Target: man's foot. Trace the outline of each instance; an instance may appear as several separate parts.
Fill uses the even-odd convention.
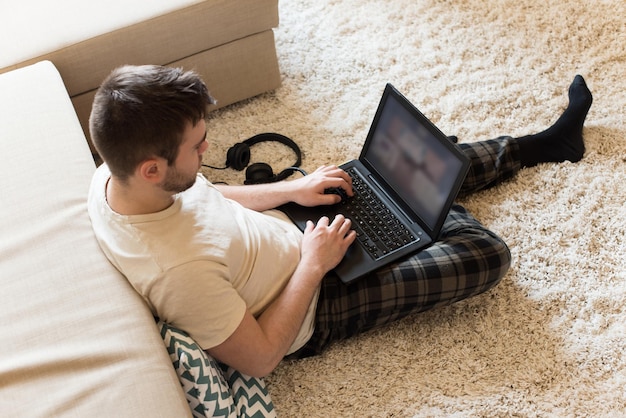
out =
[[[520,145],[521,163],[523,167],[530,167],[545,162],[560,162],[567,161],[576,162],[583,158],[585,147],[582,132],[585,119],[593,100],[592,95],[581,75],[576,75],[568,91],[569,105],[555,123],[549,128],[537,134],[516,139]]]

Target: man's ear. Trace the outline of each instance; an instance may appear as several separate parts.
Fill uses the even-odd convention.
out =
[[[161,158],[153,158],[142,161],[138,166],[136,173],[143,180],[152,183],[160,183],[165,176],[166,172],[166,161]]]

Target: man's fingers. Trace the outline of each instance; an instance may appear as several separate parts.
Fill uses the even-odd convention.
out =
[[[326,216],[322,216],[318,221],[317,225],[320,226],[329,226],[330,221],[328,217]]]

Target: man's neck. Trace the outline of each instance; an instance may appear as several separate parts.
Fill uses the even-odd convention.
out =
[[[149,185],[144,185],[140,186],[132,184],[132,180],[128,183],[123,183],[111,176],[105,187],[106,198],[110,208],[116,212],[123,215],[141,215],[159,212],[166,209],[174,203],[174,196],[155,186]]]

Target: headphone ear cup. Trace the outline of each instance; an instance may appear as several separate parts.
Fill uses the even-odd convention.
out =
[[[246,170],[246,179],[244,182],[245,185],[252,184],[270,183],[275,181],[275,177],[272,168],[268,164],[260,162],[261,163],[255,163],[249,166]]]
[[[251,153],[250,152],[250,148],[247,144],[243,143],[237,143],[228,149],[227,153],[226,166],[234,169],[240,171],[244,169],[248,164],[250,160]]]

